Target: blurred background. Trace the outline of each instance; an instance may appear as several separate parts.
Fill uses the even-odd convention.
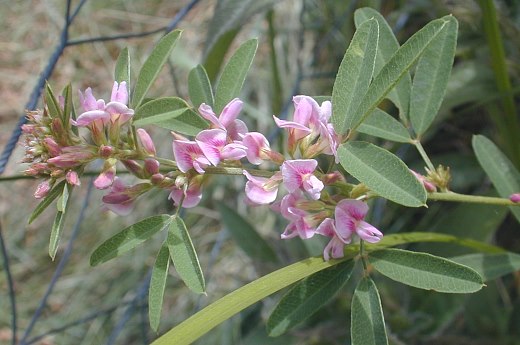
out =
[[[168,25],[177,17],[179,29],[185,30],[167,65],[150,92],[150,97],[173,96],[188,98],[187,74],[197,63],[204,63],[212,80],[218,76],[220,60],[249,38],[257,37],[260,45],[240,98],[245,101],[244,117],[250,128],[272,136],[274,146],[282,134],[273,128],[272,114],[292,114],[291,97],[299,93],[314,96],[331,95],[335,74],[354,31],[353,13],[358,7],[372,6],[385,16],[401,44],[429,21],[451,13],[459,20],[459,36],[455,63],[442,109],[423,143],[435,165],[442,164],[452,168],[452,190],[465,194],[496,195],[471,150],[472,134],[483,134],[494,140],[506,153],[515,151],[502,120],[507,112],[518,119],[515,97],[519,92],[520,63],[520,3],[516,1],[376,1],[294,0],[111,1],[71,1],[71,11],[82,4],[69,30],[68,44],[48,79],[54,90],[60,90],[70,82],[74,90],[92,87],[97,98],[110,96],[115,58],[125,46],[130,49],[134,75]],[[102,242],[126,226],[151,215],[173,211],[166,194],[141,197],[133,214],[124,218],[101,210],[101,191],[88,192],[89,178],[84,178],[75,193],[56,261],[50,261],[47,250],[53,215],[51,208],[29,226],[27,219],[38,202],[32,196],[38,182],[32,179],[0,180],[0,228],[14,285],[18,339],[37,344],[147,344],[158,336],[148,326],[147,293],[150,269],[163,239],[160,235],[128,254],[92,269],[89,264],[90,253]],[[218,298],[267,273],[311,255],[320,255],[324,244],[319,239],[282,241],[278,239],[286,224],[267,208],[249,208],[243,203],[243,178],[214,176],[201,205],[183,214],[206,276],[207,296],[197,296],[186,288],[172,268],[166,291],[159,335]],[[374,275],[380,291],[391,344],[520,344],[520,274],[495,280],[477,294],[462,296],[420,291]],[[4,1],[0,1],[0,120],[0,150],[4,149],[30,98],[39,77],[59,43],[65,22],[66,0]],[[378,200],[372,206],[371,222],[386,234],[413,231],[441,232],[494,243],[513,252],[520,252],[520,225],[507,208],[430,202],[428,209],[408,209]],[[282,294],[269,297],[219,326],[197,343],[202,344],[349,344],[350,300],[355,282],[349,282],[333,301],[295,330],[278,338],[268,338],[263,323]],[[247,251],[248,245],[221,221],[223,216],[246,220],[277,254],[271,262],[259,259]],[[485,3],[494,5],[505,50],[504,65],[511,85],[499,84],[493,52],[497,48],[487,35]],[[13,316],[5,258],[2,258],[0,281],[0,344],[11,343]],[[398,154],[411,167],[424,174],[423,164],[413,147],[361,136]],[[67,247],[72,251],[37,321],[31,322]],[[172,159],[170,133],[159,128],[148,128],[158,147],[159,155]],[[469,252],[453,245],[417,245],[412,248],[448,257]],[[16,147],[2,176],[21,175],[23,148]],[[385,110],[396,115],[394,106],[384,103]],[[518,168],[520,164],[511,154],[510,158]]]

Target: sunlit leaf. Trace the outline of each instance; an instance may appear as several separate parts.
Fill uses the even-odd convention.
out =
[[[520,192],[520,172],[516,169],[512,163],[501,151],[495,144],[484,136],[480,135],[475,135],[472,140],[473,148],[480,164],[497,190],[500,196],[507,198],[512,194]],[[520,207],[516,206],[517,207],[510,207],[510,209],[520,223]]]
[[[251,39],[242,44],[232,56],[224,67],[216,88],[215,97],[215,105],[214,110],[216,114],[219,114],[228,103],[233,99],[239,96],[244,82],[251,65],[257,49],[258,43],[258,39]]]
[[[159,74],[163,66],[168,60],[175,45],[181,34],[181,30],[174,30],[163,37],[157,44],[141,68],[138,75],[134,91],[131,98],[131,108],[137,108],[143,101],[149,89]]]
[[[338,152],[339,161],[346,171],[376,193],[383,197],[400,204],[411,207],[415,207],[424,206],[427,198],[425,189],[415,176],[413,176],[405,164],[396,156],[384,149],[366,142],[347,142],[339,147]]]
[[[91,266],[96,266],[120,255],[134,248],[142,243],[158,232],[166,228],[171,223],[171,219],[169,215],[156,215],[144,219],[124,229],[101,244],[92,254],[90,258],[90,262]]]
[[[382,307],[378,291],[376,286],[370,277],[363,277],[356,288],[352,298],[351,315],[351,335],[352,345],[377,345],[388,344]]]
[[[114,76],[114,80],[120,83],[123,81],[125,81],[127,85],[127,89],[130,90],[130,75],[131,71],[130,58],[128,48],[125,47],[120,53],[118,57],[116,62]]]
[[[383,67],[392,57],[399,48],[399,44],[392,30],[382,15],[374,9],[366,7],[355,10],[355,16],[354,16],[356,27],[358,27],[364,22],[372,18],[374,18],[379,24],[379,42],[376,57],[374,75],[377,75]],[[411,86],[411,79],[410,75],[407,71],[400,81],[396,84],[395,88],[390,91],[387,96],[399,109],[400,116],[405,124],[407,122],[410,98]],[[372,113],[369,118],[374,115]]]
[[[354,266],[354,261],[345,261],[333,267],[317,272],[298,283],[289,291],[284,295],[270,316],[267,322],[267,331],[270,336],[279,336],[311,316],[324,305],[343,287],[350,277]]]
[[[371,252],[369,255],[369,262],[380,273],[398,282],[418,288],[448,293],[469,293],[479,291],[484,285],[481,276],[474,270],[468,267],[440,257],[429,254],[409,251],[398,249],[383,249],[385,250]]]
[[[169,264],[170,260],[169,251],[166,243],[164,243],[161,248],[158,254],[153,269],[149,289],[149,300],[148,304],[150,325],[153,330],[157,332],[159,326],[165,288],[168,275]]]
[[[417,137],[421,137],[433,121],[439,110],[445,94],[453,63],[457,39],[458,23],[456,19],[450,16],[446,18],[447,24],[440,34],[430,43],[419,60],[414,76],[410,102],[410,120]]]
[[[177,272],[188,288],[197,293],[204,293],[205,289],[205,282],[203,274],[197,255],[190,237],[185,225],[182,219],[175,216],[169,225],[167,244],[168,244],[169,252]]]
[[[356,31],[340,65],[334,84],[332,94],[332,121],[335,131],[339,134],[343,135],[359,121],[362,114],[357,113],[356,111],[371,82],[374,71],[376,52],[378,47],[379,35],[379,26],[376,20],[371,19],[363,23]]]
[[[62,111],[59,105],[59,103],[49,83],[47,81],[45,84],[44,98],[46,106],[48,110],[48,115],[52,118],[57,118],[62,119]]]
[[[214,97],[209,78],[203,66],[199,64],[194,68],[190,72],[188,78],[188,88],[191,101],[194,107],[198,108],[200,104],[204,103],[213,108],[214,102]]]
[[[72,93],[72,87],[70,83],[63,89],[62,93],[63,99],[63,127],[65,128],[69,128],[70,126],[70,120],[72,113],[73,108]]]
[[[360,120],[353,126],[355,130],[361,123],[379,104],[405,75],[421,56],[432,41],[443,32],[444,28],[451,22],[450,15],[440,19],[434,20],[429,23],[416,33],[402,45],[375,77],[356,112],[359,114]]]
[[[412,140],[408,131],[401,123],[389,114],[378,108],[376,108],[373,112],[358,128],[359,132],[382,138],[387,140],[404,143],[408,143]]]

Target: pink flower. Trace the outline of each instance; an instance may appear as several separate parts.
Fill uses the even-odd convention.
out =
[[[368,205],[363,201],[351,199],[343,199],[337,205],[335,211],[336,234],[341,241],[345,243],[349,243],[353,234],[356,233],[361,239],[371,243],[376,243],[382,238],[383,234],[376,228],[363,220],[368,211]]]
[[[273,117],[278,127],[289,129],[288,147],[290,154],[294,153],[297,147],[301,142],[306,141],[300,148],[304,157],[313,157],[320,153],[331,154],[336,155],[337,141],[337,136],[332,126],[329,122],[332,109],[330,101],[323,102],[321,106],[311,97],[301,95],[293,97],[293,101],[295,108],[293,121],[289,121],[278,119],[275,115]]]
[[[113,183],[115,179],[116,175],[116,168],[113,164],[112,166],[105,167],[105,168],[98,176],[94,181],[94,186],[98,189],[103,190],[109,188]]]
[[[268,140],[266,139],[264,135],[258,132],[249,132],[244,135],[242,140],[242,144],[246,147],[247,158],[250,163],[257,165],[261,164],[263,160],[271,160],[277,163],[281,164],[284,160],[283,156],[279,153],[271,150]]]
[[[252,175],[247,171],[243,169],[243,173],[248,180],[245,186],[245,191],[246,195],[250,201],[256,204],[262,205],[272,203],[276,198],[281,178],[280,174],[274,174],[271,178],[257,177]]]
[[[76,121],[70,121],[75,125],[81,127],[87,126],[96,121],[104,123],[109,120],[110,114],[105,111],[105,103],[103,99],[96,100],[92,93],[92,89],[90,87],[86,89],[84,94],[79,92],[80,103],[84,109],[83,113],[79,115]]]
[[[47,196],[51,189],[51,185],[49,180],[46,180],[38,184],[37,188],[34,194],[34,196],[36,199],[40,199],[45,197],[46,196]]]
[[[212,128],[219,128],[224,130],[227,132],[227,136],[234,140],[240,140],[242,135],[248,132],[247,127],[243,121],[237,119],[244,103],[237,98],[235,98],[226,105],[218,118],[216,116],[212,108],[203,102],[199,107],[199,113],[206,119],[212,123]]]
[[[204,174],[204,170],[207,166],[211,165],[210,161],[206,158],[203,152],[199,146],[196,141],[180,140],[173,140],[173,149],[175,160],[179,169],[180,170],[185,173],[193,168],[200,174]]]
[[[81,183],[77,172],[73,170],[68,170],[65,177],[67,182],[71,185],[76,186],[80,186]]]
[[[211,129],[202,131],[196,136],[195,140],[206,158],[212,165],[217,166],[221,160],[231,159],[229,160],[238,160],[246,156],[246,147],[238,142],[227,143],[227,135],[225,131],[221,129]]]
[[[138,128],[136,132],[143,148],[149,155],[155,156],[156,154],[156,149],[154,144],[150,136],[147,132],[147,131],[141,128]]]
[[[140,195],[150,189],[151,185],[146,183],[138,184],[134,186],[127,186],[118,178],[116,176],[112,185],[109,193],[105,195],[102,199],[104,206],[115,213],[120,215],[125,216],[131,213],[135,199]]]
[[[179,206],[182,200],[182,207],[186,208],[190,208],[194,207],[198,205],[202,198],[202,180],[199,176],[192,178],[187,187],[184,191],[184,186],[180,186],[174,185],[169,195],[168,199],[173,201],[175,206]]]
[[[515,203],[520,203],[520,193],[515,193],[511,195],[510,196],[510,200]]]
[[[307,239],[313,237],[317,227],[320,222],[321,214],[311,214],[301,209],[296,205],[302,201],[306,201],[300,191],[295,191],[297,192],[284,196],[280,204],[279,212],[287,219],[290,221],[281,236],[282,239],[289,239],[298,236],[303,239]]]
[[[323,254],[325,261],[329,261],[331,257],[335,259],[342,258],[344,255],[344,247],[346,243],[338,237],[334,220],[330,218],[326,218],[320,225],[317,229],[316,233],[329,237],[331,237],[331,239],[324,249]],[[350,243],[350,238],[349,240],[347,243]]]
[[[62,168],[70,168],[87,163],[95,158],[95,154],[90,151],[84,147],[80,146],[70,146],[68,147],[64,147],[61,154],[52,158],[48,159],[47,162],[57,167]]]
[[[288,191],[292,193],[299,189],[302,189],[307,192],[310,197],[315,200],[319,199],[321,191],[324,187],[324,184],[315,176],[313,174],[318,164],[316,160],[312,159],[301,159],[299,160],[287,160],[282,164],[281,169],[284,184]]]

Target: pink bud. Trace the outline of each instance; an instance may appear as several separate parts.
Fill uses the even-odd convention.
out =
[[[165,177],[163,174],[157,173],[155,174],[153,174],[150,179],[152,183],[152,184],[157,185],[164,181]]]
[[[148,154],[155,156],[156,152],[156,149],[152,140],[150,136],[144,129],[140,128],[138,129],[137,130],[137,134],[143,147]]]
[[[66,173],[66,178],[67,182],[71,185],[78,186],[81,184],[79,177],[76,171],[70,170]]]
[[[113,147],[105,145],[101,145],[99,148],[99,155],[103,158],[110,158],[114,150]]]
[[[101,190],[109,188],[112,184],[116,175],[116,167],[113,165],[105,169],[94,181],[94,185],[96,188]]]
[[[58,156],[61,152],[60,146],[58,144],[54,139],[50,137],[46,137],[44,140],[45,145],[51,156]]]
[[[45,180],[38,185],[34,195],[35,198],[38,199],[44,198],[48,194],[51,189],[51,185],[49,180]]]
[[[515,193],[511,195],[510,196],[510,200],[515,203],[520,203],[520,193]]]
[[[160,164],[159,163],[156,159],[150,158],[146,158],[144,161],[144,163],[145,171],[151,175],[156,174],[159,172],[159,168]]]

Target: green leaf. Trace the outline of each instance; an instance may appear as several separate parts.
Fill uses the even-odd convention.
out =
[[[511,194],[520,192],[520,174],[509,159],[505,156],[495,144],[484,136],[480,135],[475,135],[472,140],[472,145],[478,160],[483,169],[489,177],[501,197],[508,198]],[[513,206],[509,208],[520,223],[520,207],[516,206]]]
[[[401,123],[389,114],[378,108],[376,108],[372,113],[358,128],[359,132],[382,138],[387,140],[404,143],[410,143],[412,140],[408,131]]]
[[[271,262],[276,262],[277,258],[276,254],[271,247],[257,232],[253,226],[234,210],[221,203],[219,206],[219,210],[221,214],[221,220],[226,228],[230,233],[241,249],[250,257],[255,260]]]
[[[340,65],[337,76],[334,83],[332,94],[332,121],[335,131],[340,135],[346,134],[349,129],[360,120],[360,114],[355,112],[368,88],[374,72],[375,60],[379,37],[379,26],[376,20],[372,19],[363,23],[355,33]]]
[[[484,285],[481,276],[474,270],[468,267],[431,254],[414,252],[398,249],[385,249],[380,251],[376,251],[369,254],[369,262],[380,273],[398,282],[418,288],[448,293],[469,293],[479,291]]]
[[[288,292],[282,298],[270,316],[267,322],[267,331],[270,336],[275,337],[281,335],[287,331],[311,316],[324,305],[343,287],[350,277],[354,266],[354,261],[350,260],[313,274],[298,283]]]
[[[205,289],[205,281],[201,267],[190,237],[185,225],[182,219],[174,216],[169,226],[167,242],[169,250],[169,252],[177,272],[188,288],[197,293],[204,293]]]
[[[482,276],[485,281],[493,280],[516,271],[520,270],[520,255],[508,252],[508,253],[495,254],[477,253],[449,258],[453,261],[472,268]]]
[[[30,224],[49,206],[57,197],[63,193],[63,189],[66,182],[67,181],[63,180],[52,188],[50,192],[47,195],[38,205],[34,210],[29,218],[28,223],[29,224]]]
[[[352,345],[375,345],[388,344],[382,308],[378,291],[376,286],[370,277],[364,277],[360,281],[356,289],[352,298],[351,313],[351,337]]]
[[[188,135],[196,135],[202,130],[208,127],[207,122],[195,112],[191,108],[185,101],[177,97],[167,97],[156,99],[145,103],[137,109],[133,119],[133,124],[137,126],[154,125]]]
[[[365,7],[356,10],[354,16],[356,27],[358,27],[364,22],[373,18],[379,23],[379,42],[376,57],[374,74],[377,75],[383,67],[391,58],[399,48],[399,44],[392,30],[382,15],[372,8]],[[399,114],[404,123],[407,123],[411,88],[411,78],[409,73],[406,71],[403,77],[389,93],[388,97],[398,108],[400,113]]]
[[[101,244],[92,254],[90,258],[90,262],[91,266],[96,266],[120,255],[134,248],[142,243],[158,232],[167,227],[171,222],[171,217],[168,215],[156,215],[144,219],[124,229]]]
[[[339,161],[346,171],[380,196],[405,206],[414,207],[424,206],[427,198],[426,192],[423,186],[402,161],[396,156],[384,149],[369,143],[363,142],[347,142],[339,147],[338,152]]]
[[[70,119],[72,112],[73,107],[72,94],[72,87],[70,83],[63,89],[62,94],[64,99],[63,120],[63,127],[66,129],[70,128]]]
[[[137,78],[135,87],[131,101],[131,108],[137,108],[143,101],[149,89],[157,77],[163,66],[168,60],[175,45],[181,34],[181,30],[174,30],[166,35],[160,40],[144,63]]]
[[[203,66],[199,64],[194,68],[190,72],[188,78],[188,86],[190,98],[192,103],[195,108],[198,108],[203,102],[213,108],[214,102],[214,98],[209,78]]]
[[[45,83],[45,87],[44,98],[45,104],[48,110],[48,115],[52,118],[57,118],[62,119],[62,112],[56,97],[55,96],[49,83],[47,82]]]
[[[246,308],[268,296],[300,280],[322,270],[326,269],[352,258],[359,254],[359,245],[352,244],[344,248],[344,258],[337,260],[324,261],[322,257],[312,257],[282,268],[258,279],[232,292],[211,304],[184,321],[154,341],[152,345],[167,345],[172,343],[189,344],[198,339],[219,324]],[[382,240],[375,244],[366,244],[365,248],[368,253],[391,246],[424,241],[457,243],[477,249],[489,252],[504,252],[503,249],[484,243],[472,240],[462,239],[447,235],[430,233],[417,233],[395,234],[384,236]]]
[[[410,118],[412,126],[419,139],[433,121],[438,112],[445,94],[453,63],[457,39],[458,21],[453,17],[447,17],[447,24],[440,34],[430,43],[422,55],[418,63],[414,76],[410,102]]]
[[[61,195],[57,203],[57,207],[58,211],[56,214],[51,230],[49,245],[49,255],[53,261],[54,260],[58,249],[64,224],[65,217],[69,203],[69,197],[73,187],[66,183],[65,183],[63,187]]]
[[[215,101],[215,106],[214,111],[218,115],[231,100],[239,96],[241,90],[247,74],[250,68],[257,49],[258,43],[258,39],[251,39],[242,44],[232,56],[228,62],[224,67],[216,88]]]
[[[361,122],[370,114],[405,75],[415,63],[422,55],[432,41],[439,35],[451,21],[450,16],[445,17],[432,21],[415,34],[402,46],[398,50],[375,77],[356,112],[359,116],[360,120],[352,128],[357,129]]]
[[[153,269],[149,289],[149,300],[148,304],[150,325],[153,330],[157,332],[160,322],[164,293],[168,274],[170,258],[168,248],[166,243],[164,243],[161,248],[158,254]]]
[[[120,83],[123,81],[125,81],[127,85],[127,89],[130,90],[130,78],[131,70],[129,50],[125,47],[120,53],[118,57],[116,62],[114,76],[114,80]]]

